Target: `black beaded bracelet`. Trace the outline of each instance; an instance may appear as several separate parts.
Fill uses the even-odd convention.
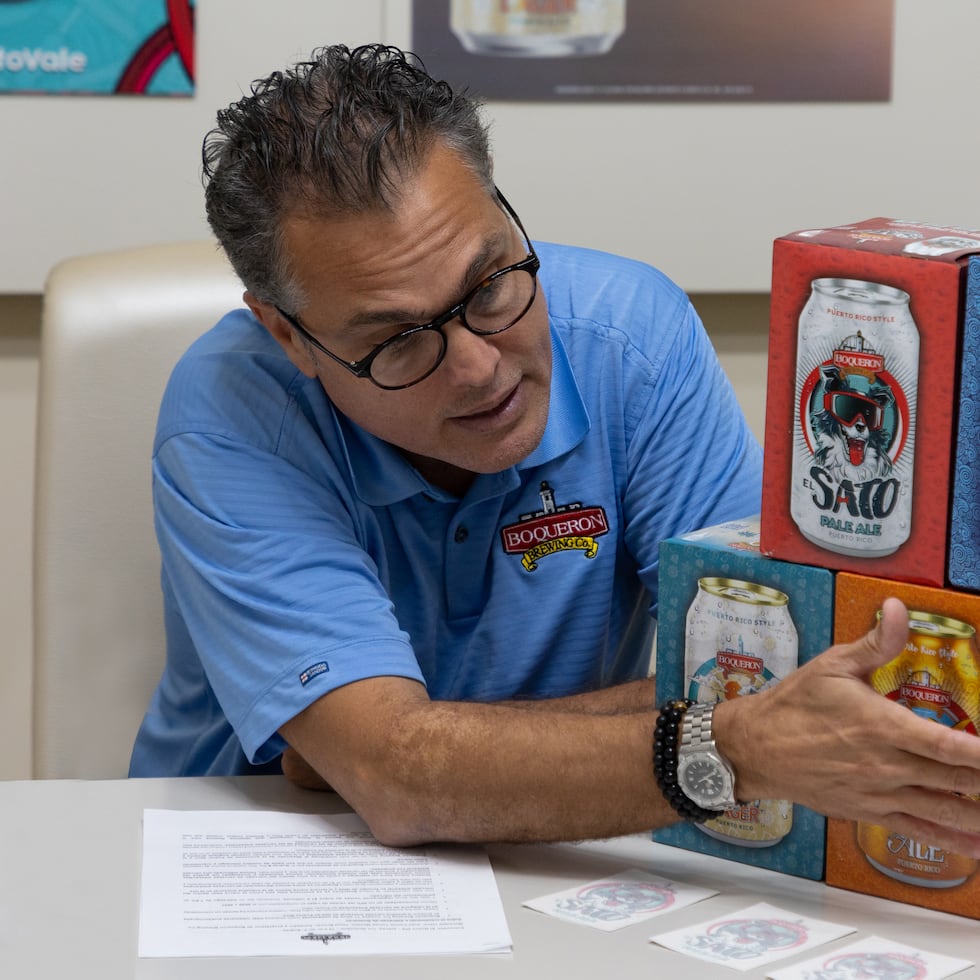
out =
[[[720,811],[708,810],[697,805],[684,794],[677,782],[678,747],[680,740],[680,727],[685,711],[697,702],[690,699],[674,699],[666,702],[660,709],[655,728],[653,742],[653,772],[658,785],[667,801],[682,818],[692,823],[701,823],[718,816]]]

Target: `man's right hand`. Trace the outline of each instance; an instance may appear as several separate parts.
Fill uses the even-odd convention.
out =
[[[980,802],[970,798],[980,793],[980,738],[929,721],[877,693],[870,685],[871,672],[900,655],[908,639],[908,615],[901,601],[891,598],[884,603],[880,623],[858,641],[833,647],[781,680],[773,689],[718,705],[713,725],[718,745],[735,765],[739,798],[789,798],[828,816],[883,825],[896,832],[965,855],[980,857]]]

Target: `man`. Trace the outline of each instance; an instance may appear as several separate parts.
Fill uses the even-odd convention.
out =
[[[175,370],[163,402],[154,454],[154,488],[169,642],[168,663],[133,750],[134,775],[284,771],[297,781],[335,787],[383,841],[576,839],[639,831],[696,813],[659,751],[657,768],[671,804],[651,772],[656,711],[654,681],[646,676],[657,593],[658,544],[665,537],[759,510],[760,454],[691,305],[677,288],[648,266],[598,253],[532,242],[493,179],[485,128],[472,101],[429,77],[411,57],[389,47],[335,48],[254,85],[252,94],[221,113],[204,147],[209,221],[246,286],[247,311],[233,312],[193,346]],[[908,632],[904,608],[892,601],[877,631],[856,644],[829,652],[768,692],[718,706],[712,729],[739,798],[789,798],[831,814],[872,820],[966,853],[980,853],[980,807],[951,793],[980,793],[980,741],[930,724],[871,692],[865,676],[900,650]],[[661,713],[661,744],[696,717],[677,706]]]

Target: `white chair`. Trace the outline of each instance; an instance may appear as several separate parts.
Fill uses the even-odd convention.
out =
[[[150,460],[157,409],[170,369],[188,344],[230,309],[241,305],[243,288],[214,242],[200,242],[143,247],[70,259],[55,267],[46,283],[42,319],[35,488],[33,774],[45,778],[124,778],[134,737],[163,666],[165,647],[161,605],[159,555],[153,529],[150,484]]]

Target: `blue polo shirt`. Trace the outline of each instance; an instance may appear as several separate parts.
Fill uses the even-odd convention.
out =
[[[429,484],[396,450],[335,411],[319,382],[303,376],[248,311],[231,312],[190,348],[174,370],[163,400],[153,454],[153,488],[168,645],[166,667],[134,746],[130,774],[148,776],[274,771],[285,744],[277,729],[326,692],[359,679],[390,674],[419,680],[433,699],[486,701],[564,696],[642,677],[648,670],[656,604],[659,542],[666,537],[759,511],[762,457],[689,299],[658,271],[641,263],[593,251],[540,244],[541,283],[548,305],[554,356],[549,418],[542,441],[526,460],[503,472],[478,476],[462,499]]]

